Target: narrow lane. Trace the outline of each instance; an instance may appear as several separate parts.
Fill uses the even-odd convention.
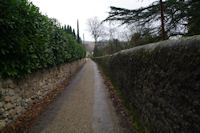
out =
[[[105,88],[105,86],[103,82],[103,80],[100,74],[96,64],[93,62],[92,61],[94,68],[94,80],[95,78],[94,94],[93,117],[93,133],[120,133],[122,132],[121,128],[118,124],[118,118],[117,118],[115,113],[114,108],[111,101],[108,97],[108,94]]]
[[[47,109],[36,121],[33,125],[29,132],[32,133],[122,133],[123,131],[119,125],[119,121],[117,117],[111,102],[105,89],[105,85],[103,84],[103,80],[98,71],[97,66],[93,61],[89,60],[87,62],[70,84],[58,97]]]

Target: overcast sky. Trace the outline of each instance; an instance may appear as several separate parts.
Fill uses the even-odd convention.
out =
[[[108,15],[109,10],[110,11],[109,7],[111,6],[122,7],[122,8],[135,9],[146,6],[157,0],[29,0],[33,2],[33,4],[40,8],[40,10],[42,13],[47,15],[52,18],[56,18],[62,25],[66,24],[67,25],[71,25],[75,30],[76,28],[76,23],[78,18],[79,21],[80,35],[82,39],[83,33],[85,36],[85,40],[89,40],[89,41],[93,40],[90,35],[90,34],[87,29],[87,21],[88,19],[96,16],[101,20],[105,19]]]

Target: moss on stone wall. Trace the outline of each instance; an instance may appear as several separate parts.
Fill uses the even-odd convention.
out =
[[[100,64],[104,70],[109,76],[112,81],[119,89],[128,104],[129,108],[135,112],[138,123],[142,125],[145,133],[155,133],[182,132],[186,133],[191,132],[200,132],[200,125],[199,127],[200,119],[199,111],[200,105],[200,36],[196,36],[191,38],[187,38],[175,41],[167,41],[159,43],[146,45],[123,51],[107,57],[95,58],[94,60]]]

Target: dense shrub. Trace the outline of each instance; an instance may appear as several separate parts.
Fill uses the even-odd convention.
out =
[[[138,32],[132,35],[131,40],[127,41],[128,42],[123,42],[116,39],[111,40],[103,42],[98,42],[95,44],[94,51],[94,57],[102,56],[107,55],[109,55],[122,50],[135,47],[138,46],[144,45],[146,44],[160,41],[160,37],[156,35],[152,35],[147,31],[149,30],[143,30],[145,31]]]
[[[168,133],[177,132],[186,133],[191,132],[196,133],[200,132],[200,116],[199,112],[200,104],[200,65],[200,36],[189,38],[176,41],[166,41],[161,43],[142,46],[123,51],[114,55],[104,57],[94,58],[102,67],[112,81],[119,89],[128,104],[129,108],[134,112],[135,118],[142,127],[144,132],[149,133]]]
[[[95,57],[107,55],[109,55],[119,51],[123,49],[125,49],[126,44],[123,42],[118,41],[120,40],[114,39],[112,40],[101,42],[96,42],[94,49],[94,55],[93,53],[94,57]]]
[[[5,0],[7,1],[0,0],[0,62],[0,78],[5,78],[9,77],[18,78],[23,77],[27,74],[37,70],[50,67],[61,63],[68,62],[85,57],[86,52],[84,48],[73,39],[75,38],[71,35],[66,33],[56,21],[45,16],[40,13],[38,8],[31,3],[26,0]]]

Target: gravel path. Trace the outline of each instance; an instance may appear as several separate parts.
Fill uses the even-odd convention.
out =
[[[123,129],[119,125],[119,120],[115,112],[111,101],[108,97],[108,95],[104,85],[102,77],[100,75],[96,65],[93,61],[87,59],[87,62],[81,70],[70,84],[58,97],[55,102],[53,102],[41,116],[38,118],[29,131],[31,133],[122,133]]]

